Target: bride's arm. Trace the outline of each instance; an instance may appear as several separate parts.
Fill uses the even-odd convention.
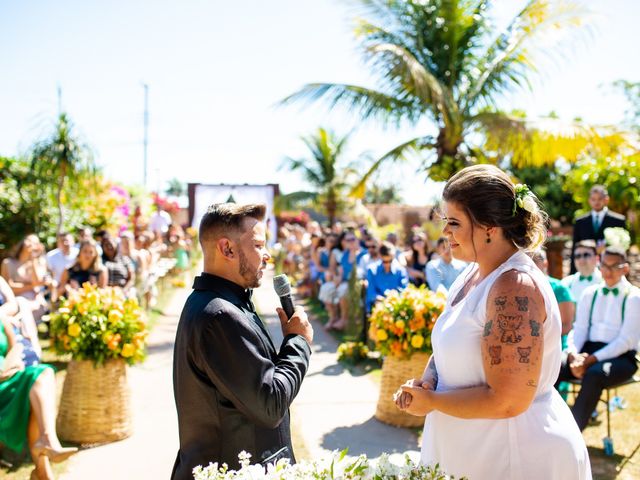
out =
[[[407,410],[411,413],[418,414],[435,410],[460,418],[506,418],[515,416],[526,411],[534,398],[540,374],[543,352],[543,325],[546,315],[543,297],[530,276],[523,272],[509,271],[500,276],[490,291],[487,302],[487,312],[482,341],[482,362],[487,381],[486,385],[443,392],[438,392],[403,385],[402,390],[411,393],[413,398]]]
[[[432,390],[436,389],[438,381],[438,376],[435,362],[435,358],[432,354],[426,366],[423,374],[421,378],[422,378],[423,383],[427,383],[430,384]]]

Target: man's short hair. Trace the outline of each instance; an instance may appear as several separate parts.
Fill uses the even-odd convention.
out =
[[[626,251],[623,248],[615,246],[607,246],[603,254],[604,255],[612,255],[620,257],[623,263],[628,263]]]
[[[593,185],[590,190],[589,194],[591,195],[595,193],[601,194],[602,196],[606,197],[608,196],[608,192],[605,186],[603,185]]]
[[[384,241],[379,248],[379,254],[382,256],[395,256],[396,249],[395,248],[390,242],[386,241]]]
[[[591,250],[594,254],[597,254],[597,249],[596,242],[593,240],[584,240],[577,242],[575,245],[574,251],[578,249],[579,248],[583,248]]]
[[[444,244],[448,243],[450,241],[446,238],[448,237],[439,237],[436,243],[436,248],[438,248]]]
[[[253,204],[241,205],[234,203],[219,203],[209,206],[206,212],[202,217],[199,228],[199,237],[201,245],[209,241],[217,239],[224,235],[235,235],[243,233],[244,227],[243,223],[246,218],[253,218],[259,221],[263,221],[266,213],[266,206],[263,204]]]
[[[62,231],[58,233],[57,233],[56,237],[59,238],[63,238],[67,236],[67,235],[71,235],[71,233],[67,231]]]

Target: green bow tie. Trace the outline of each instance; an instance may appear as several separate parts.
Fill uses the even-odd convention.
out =
[[[603,287],[603,291],[604,295],[606,295],[610,292],[615,296],[617,296],[619,292],[619,291],[618,287],[611,288]]]
[[[580,275],[579,277],[579,281],[592,281],[593,276],[591,275],[586,276]]]

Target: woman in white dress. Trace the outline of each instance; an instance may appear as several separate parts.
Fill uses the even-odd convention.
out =
[[[432,336],[433,353],[422,379],[409,380],[395,396],[399,408],[418,415],[427,415],[423,435],[421,458],[424,464],[438,464],[448,474],[476,479],[591,479],[591,472],[586,446],[568,407],[553,387],[561,364],[561,326],[559,310],[549,283],[523,250],[533,250],[546,239],[546,214],[540,210],[533,194],[523,185],[514,186],[506,174],[494,166],[478,165],[462,169],[448,181],[443,192],[445,224],[443,231],[449,240],[454,257],[471,263],[451,287],[446,308],[437,321]]]

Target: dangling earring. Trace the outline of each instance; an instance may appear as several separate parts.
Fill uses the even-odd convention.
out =
[[[491,240],[489,232],[487,230],[486,235],[487,235],[486,242],[487,244],[491,243]]]

